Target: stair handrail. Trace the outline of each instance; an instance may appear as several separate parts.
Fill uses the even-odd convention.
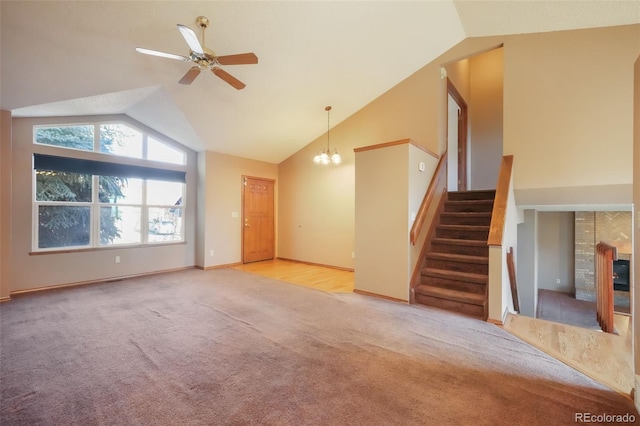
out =
[[[613,261],[618,260],[617,248],[601,241],[596,247],[596,300],[597,320],[603,332],[614,333],[614,314]]]
[[[417,241],[427,216],[430,205],[436,194],[436,190],[440,181],[444,176],[446,179],[447,152],[445,151],[442,155],[435,170],[428,188],[417,213],[410,232],[410,241],[412,245],[415,245]]]
[[[513,155],[507,155],[502,158],[492,213],[492,216],[487,243],[490,246],[501,246],[503,241],[503,236],[506,219],[507,207],[509,195],[510,184],[513,166]]]

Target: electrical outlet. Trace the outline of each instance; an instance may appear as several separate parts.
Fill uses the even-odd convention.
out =
[[[355,259],[355,252],[352,252],[352,258]]]
[[[210,256],[213,257],[214,255],[214,250],[210,250]]]
[[[120,263],[120,256],[115,256],[115,262],[116,264]]]
[[[559,278],[557,278],[556,282],[557,284],[561,284],[561,279]]]

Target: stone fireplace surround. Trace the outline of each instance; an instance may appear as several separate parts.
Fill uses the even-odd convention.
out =
[[[632,244],[631,238],[632,234],[632,212],[613,212],[609,211],[597,212],[575,212],[575,275],[576,299],[594,302],[596,298],[595,283],[595,247],[601,241],[617,247],[618,251],[618,258],[629,260],[631,256]],[[616,306],[629,307],[630,303],[630,292],[614,291],[614,302]]]

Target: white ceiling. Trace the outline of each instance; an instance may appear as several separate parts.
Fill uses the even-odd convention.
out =
[[[521,33],[640,23],[640,1],[627,1],[335,1],[42,1],[1,1],[0,106],[18,116],[55,116],[123,113],[196,150],[211,150],[275,163],[279,163],[326,131],[326,105],[332,105],[331,122],[334,126],[468,36]],[[188,49],[175,24],[182,23],[196,30],[195,18],[201,14],[212,20],[206,35],[206,45],[220,55],[254,51],[259,58],[258,65],[228,66],[224,69],[248,85],[239,92],[212,74],[202,74],[188,87],[177,83],[190,66],[186,63],[135,53],[136,46],[188,56]]]

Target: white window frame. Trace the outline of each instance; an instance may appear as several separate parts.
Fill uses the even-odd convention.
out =
[[[142,200],[140,204],[130,203],[102,203],[99,199],[99,175],[92,175],[92,202],[40,201],[36,200],[37,190],[36,168],[32,169],[32,252],[41,252],[72,251],[79,250],[99,250],[123,247],[152,246],[171,244],[182,244],[186,242],[185,234],[186,222],[187,184],[182,182],[182,203],[178,205],[147,204],[147,181],[156,179],[142,179]],[[118,120],[105,120],[93,122],[61,123],[42,124],[34,125],[32,134],[34,146],[45,147],[46,152],[53,152],[60,157],[79,158],[78,153],[91,153],[90,156],[98,158],[105,156],[125,159],[124,164],[151,165],[156,168],[160,165],[164,165],[167,170],[187,171],[187,152],[177,147],[175,143],[168,142],[161,136],[157,134],[152,134],[126,121]],[[39,207],[48,206],[90,207],[89,245],[42,248],[38,247],[39,239]],[[128,243],[100,244],[100,237],[101,207],[133,207],[140,208],[140,242]],[[130,127],[142,134],[142,158],[123,156],[116,153],[100,152],[100,126],[105,124],[120,124]],[[94,136],[93,151],[55,145],[43,144],[36,141],[37,128],[71,127],[88,126],[94,125]],[[149,210],[154,208],[169,209],[178,209],[182,219],[176,231],[180,236],[180,240],[158,241],[149,241]],[[147,159],[149,137],[183,153],[183,164],[164,162]],[[36,149],[33,153],[40,153],[40,149]]]
[[[34,145],[43,146],[86,153],[90,152],[120,158],[124,158],[180,166],[186,166],[187,160],[187,153],[183,150],[158,135],[150,133],[132,124],[122,120],[107,120],[103,121],[53,124],[39,124],[33,126],[32,139]],[[142,158],[123,156],[116,153],[100,152],[100,125],[117,125],[119,124],[132,128],[142,134]],[[70,127],[79,127],[81,126],[94,126],[94,138],[92,151],[69,147],[39,143],[36,139],[37,128]],[[148,140],[150,137],[154,140],[182,153],[183,157],[182,163],[164,162],[157,160],[152,160],[148,159]],[[73,155],[68,156],[73,158]]]

